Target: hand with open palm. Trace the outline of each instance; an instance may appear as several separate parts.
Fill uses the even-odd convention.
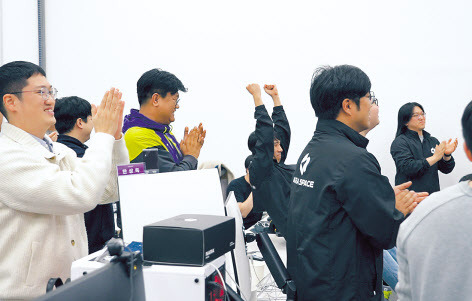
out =
[[[449,156],[456,150],[458,143],[457,137],[453,142],[452,139],[449,139],[446,143],[446,145],[444,153],[445,155]]]

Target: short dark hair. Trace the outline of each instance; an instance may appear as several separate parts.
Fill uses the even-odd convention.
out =
[[[320,119],[336,119],[342,107],[342,103],[344,99],[351,99],[359,106],[360,99],[370,92],[371,84],[369,77],[360,69],[354,66],[346,65],[334,66],[336,67],[324,66],[320,67],[314,72],[311,83],[310,94],[311,103],[316,115]]]
[[[15,92],[20,92],[27,84],[27,80],[34,75],[39,74],[46,76],[45,71],[39,66],[29,62],[23,61],[15,61],[5,64],[0,67],[0,97],[2,98],[0,102],[0,111],[4,116],[8,118],[6,110],[3,103],[3,96],[10,93]],[[22,95],[18,94],[20,99],[22,99]]]
[[[59,134],[64,134],[68,133],[73,130],[76,123],[77,119],[81,118],[85,122],[87,122],[87,118],[92,115],[91,108],[92,110],[91,104],[86,100],[76,96],[71,96],[69,97],[64,97],[56,100],[54,111],[54,115],[56,119],[55,127]]]
[[[276,140],[280,142],[281,140],[281,138],[279,134],[274,130],[274,142]]]
[[[405,133],[407,129],[406,123],[408,123],[411,119],[413,115],[414,109],[416,107],[418,107],[424,112],[422,105],[416,102],[410,102],[405,104],[399,109],[398,116],[398,123],[397,127],[396,136],[397,137],[400,135]]]
[[[245,163],[244,164],[246,169],[248,169],[250,164],[251,164],[254,158],[253,155],[249,155],[245,160]]]
[[[462,124],[462,130],[465,142],[470,151],[471,148],[472,150],[472,100],[466,107],[462,116],[461,122]]]
[[[139,79],[137,83],[137,89],[138,99],[140,106],[146,103],[149,98],[151,98],[154,93],[157,93],[163,97],[165,97],[169,91],[172,95],[180,91],[187,92],[187,90],[182,83],[174,74],[155,68],[144,73]]]

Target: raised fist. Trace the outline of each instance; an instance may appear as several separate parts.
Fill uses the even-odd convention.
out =
[[[276,85],[264,85],[264,91],[272,97],[276,96],[278,95],[278,91]]]
[[[253,84],[249,84],[246,88],[250,94],[254,96],[254,97],[259,96],[260,98],[261,94],[261,90],[259,85],[254,83]]]

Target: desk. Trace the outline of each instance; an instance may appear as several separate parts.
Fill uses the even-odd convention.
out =
[[[207,278],[216,272],[215,266],[224,274],[225,255],[223,255],[210,263],[202,267],[166,265],[161,265],[143,266],[144,283],[146,295],[146,300],[159,300],[205,301],[206,287]],[[92,260],[102,254],[103,249],[87,256],[74,262],[71,269],[71,280],[73,281],[83,276],[84,272],[89,273],[102,267],[105,263],[96,262]]]

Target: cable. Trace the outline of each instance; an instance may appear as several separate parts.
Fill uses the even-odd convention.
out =
[[[235,278],[232,278],[230,274],[227,271],[226,275],[228,275],[234,283],[235,283],[241,294],[246,299],[244,300],[249,300],[251,299],[247,298],[246,294],[245,296],[241,288],[238,284],[234,279]]]
[[[226,294],[226,287],[224,279],[220,271],[214,264],[210,262],[209,265],[210,265],[215,268],[220,277],[223,287],[223,289],[226,297],[227,292]],[[226,300],[226,298],[223,299]]]
[[[250,258],[252,267],[255,275],[258,280],[258,284],[259,283],[261,282],[261,280],[258,276],[256,270],[255,271],[254,260],[252,256]]]
[[[108,249],[103,249],[104,251],[103,253],[95,258],[94,261],[99,262],[100,262],[108,255],[109,255]]]
[[[255,275],[258,281],[257,287],[259,288],[257,298],[258,296],[258,300],[261,294],[265,294],[267,297],[269,301],[274,300],[281,300],[279,296],[281,294],[283,294],[279,288],[275,285],[271,273],[266,274],[261,280],[258,276],[258,274],[255,269],[254,262],[252,257],[248,257],[250,258],[252,267]]]
[[[250,301],[248,300],[244,300],[241,296],[240,294],[233,290],[231,286],[228,285],[227,287],[228,289],[228,296],[230,300],[231,301]]]
[[[226,287],[225,284],[224,279],[220,271],[213,263],[209,263],[209,265],[210,265],[215,268],[215,269],[219,275],[221,280],[223,284],[224,291],[226,291]]]

